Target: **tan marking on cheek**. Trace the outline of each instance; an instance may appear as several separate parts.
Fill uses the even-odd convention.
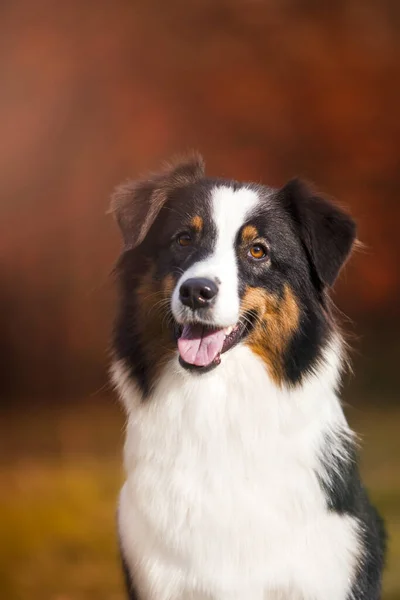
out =
[[[284,353],[294,332],[298,328],[300,313],[299,307],[292,289],[286,284],[282,298],[267,292],[261,288],[248,287],[242,300],[241,314],[253,309],[257,314],[255,325],[245,342],[266,364],[269,372],[274,381],[280,385],[284,376]]]
[[[259,235],[257,229],[252,225],[248,225],[243,228],[242,233],[242,241],[245,243],[249,243],[253,241]]]
[[[284,289],[284,295],[283,300],[281,304],[282,326],[283,330],[287,336],[291,335],[297,329],[299,325],[300,315],[300,309],[293,291],[287,284]]]
[[[137,325],[144,352],[148,361],[155,367],[155,374],[157,376],[162,366],[174,352],[175,346],[169,320],[170,308],[170,297],[175,284],[173,275],[171,273],[161,280],[154,279],[154,266],[150,264],[149,269],[141,279],[136,289],[136,294],[138,317]]]
[[[170,273],[164,277],[161,283],[161,288],[165,297],[171,297],[175,287],[176,281],[175,277]]]
[[[196,231],[199,233],[202,231],[204,225],[203,218],[199,215],[197,215],[193,217],[190,223],[191,227]]]

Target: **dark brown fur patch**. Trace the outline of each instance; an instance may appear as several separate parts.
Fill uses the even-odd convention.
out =
[[[176,280],[173,275],[169,272],[163,279],[161,283],[161,287],[165,297],[171,298],[176,282]]]
[[[204,223],[203,218],[199,215],[195,215],[192,219],[190,223],[191,227],[197,232],[199,233],[202,231]]]
[[[286,284],[282,298],[267,292],[263,288],[248,287],[242,300],[241,312],[254,311],[258,315],[253,329],[246,340],[246,344],[264,361],[272,378],[277,384],[281,384],[284,378],[284,353],[292,335],[299,326],[299,320],[300,310],[292,289]]]
[[[137,326],[146,362],[152,365],[152,377],[154,381],[158,376],[162,367],[175,350],[175,344],[171,332],[171,322],[172,318],[170,306],[170,301],[175,282],[173,275],[169,274],[162,280],[154,279],[154,267],[149,264],[149,269],[141,279],[136,290],[138,313]]]
[[[258,232],[256,228],[252,225],[248,225],[243,228],[242,233],[242,239],[244,243],[249,243],[253,241],[258,235]]]

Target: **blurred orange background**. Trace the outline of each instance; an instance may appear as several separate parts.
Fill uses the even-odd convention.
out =
[[[365,434],[365,476],[390,525],[393,541],[384,598],[400,599],[400,579],[395,568],[395,557],[400,558],[400,502],[397,382],[400,282],[398,263],[400,98],[400,3],[396,0],[339,0],[333,4],[312,0],[124,0],[52,2],[48,0],[13,0],[0,5],[0,255],[1,447],[4,464],[1,527],[7,543],[0,552],[0,586],[6,599],[35,598],[48,599],[123,598],[113,528],[113,511],[121,478],[120,461],[122,418],[107,385],[108,346],[115,302],[111,272],[120,248],[119,235],[107,211],[109,194],[118,182],[155,168],[168,156],[194,147],[203,153],[210,174],[255,180],[277,187],[299,174],[349,208],[359,224],[359,238],[365,245],[345,268],[334,300],[350,319],[346,326],[354,335],[355,378],[348,382],[345,394],[355,426]]]

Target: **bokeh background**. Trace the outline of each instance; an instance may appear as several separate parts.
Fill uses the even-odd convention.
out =
[[[107,382],[108,345],[115,300],[112,269],[120,247],[118,233],[107,212],[109,193],[119,181],[154,168],[171,154],[195,147],[204,154],[210,174],[257,180],[277,187],[296,174],[304,177],[351,209],[359,224],[359,237],[365,245],[344,270],[334,300],[348,317],[344,322],[351,335],[355,376],[347,379],[344,394],[349,419],[360,434],[364,447],[362,469],[373,497],[386,518],[391,540],[384,599],[400,599],[400,410],[398,402],[400,279],[399,275],[400,3],[396,0],[278,0],[68,0],[3,0],[0,5],[0,393],[1,397],[0,432],[0,597],[5,600],[121,600],[123,596],[114,529],[114,508],[121,479],[122,414]]]

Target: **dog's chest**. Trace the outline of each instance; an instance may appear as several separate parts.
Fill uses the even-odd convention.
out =
[[[310,418],[311,406],[296,406],[292,398],[276,392],[256,363],[231,360],[225,371],[197,378],[177,377],[173,371],[166,373],[153,398],[136,408],[128,422],[125,455],[127,479],[121,499],[123,526],[133,528],[123,546],[134,540],[134,549],[125,548],[136,563],[146,556],[146,561],[167,562],[203,584],[229,589],[251,584],[280,589],[301,579],[302,566],[309,561],[312,572],[322,562],[334,559],[328,545],[343,540],[345,552],[349,527],[336,516],[328,513],[318,478],[318,452],[321,442],[322,415]]]

